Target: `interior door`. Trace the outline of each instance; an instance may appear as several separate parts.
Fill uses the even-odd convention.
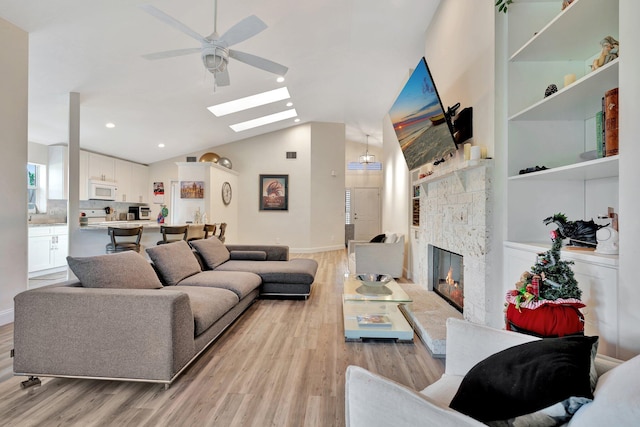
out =
[[[355,226],[354,235],[355,240],[368,240],[380,233],[380,192],[379,188],[354,188],[352,192],[352,202],[353,222]]]

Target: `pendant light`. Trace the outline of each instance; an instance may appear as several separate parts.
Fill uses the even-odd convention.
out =
[[[369,135],[366,135],[366,150],[365,154],[361,155],[360,154],[359,161],[362,165],[363,164],[375,163],[375,155],[369,154],[368,151],[368,141]]]

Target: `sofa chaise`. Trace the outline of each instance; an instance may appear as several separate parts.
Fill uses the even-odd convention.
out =
[[[14,347],[14,374],[31,377],[22,384],[26,386],[39,382],[37,376],[93,378],[161,383],[168,387],[183,370],[223,332],[260,296],[264,278],[254,272],[225,269],[202,270],[198,256],[206,263],[225,258],[223,249],[229,257],[216,268],[228,262],[240,269],[246,262],[247,270],[256,269],[255,264],[260,262],[271,264],[271,269],[262,269],[262,275],[270,282],[299,289],[297,279],[302,279],[308,294],[317,266],[315,260],[289,261],[287,247],[234,247],[234,257],[218,239],[197,240],[195,251],[184,241],[162,245],[146,249],[154,265],[138,253],[128,252],[90,257],[68,257],[69,266],[79,279],[26,291],[15,296]],[[276,265],[283,266],[278,274]]]
[[[499,330],[457,319],[449,318],[447,322],[447,346],[445,372],[439,380],[418,392],[356,366],[348,366],[346,376],[345,416],[347,427],[370,427],[394,425],[419,425],[445,427],[474,426],[523,426],[527,425],[548,426],[555,425],[578,426],[626,426],[637,425],[640,415],[640,355],[625,362],[595,353],[591,344],[587,350],[586,378],[575,375],[583,358],[583,354],[570,356],[560,351],[556,353],[547,351],[540,355],[540,360],[525,357],[531,349],[544,344],[539,338],[504,330]],[[503,385],[506,398],[524,398],[525,393],[519,387],[532,387],[540,379],[558,384],[556,388],[586,386],[592,390],[593,399],[573,397],[559,404],[551,405],[546,409],[503,420],[481,421],[451,408],[467,404],[469,412],[489,410],[480,406],[488,402],[499,410],[521,410],[518,406],[493,398],[491,389]],[[556,391],[550,387],[527,391],[535,394],[542,400]],[[583,345],[581,341],[593,337],[568,337]],[[497,371],[492,372],[489,366],[498,360]],[[545,363],[549,358],[556,358],[554,364]],[[507,357],[512,357],[515,363],[506,363]],[[565,374],[567,378],[553,378]],[[490,371],[493,375],[481,377]],[[537,404],[536,398],[528,400]]]

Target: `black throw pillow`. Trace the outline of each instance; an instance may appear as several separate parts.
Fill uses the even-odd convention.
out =
[[[470,416],[480,421],[489,421],[502,420],[534,412],[571,397],[593,398],[590,377],[592,347],[596,345],[599,337],[571,336],[559,338],[547,338],[512,347],[492,355],[475,365],[465,376],[450,405],[451,408]]]
[[[384,234],[379,234],[370,240],[370,243],[383,243],[385,239],[386,235]]]

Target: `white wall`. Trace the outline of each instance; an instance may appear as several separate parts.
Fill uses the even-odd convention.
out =
[[[6,21],[0,18],[0,82],[0,145],[2,152],[0,159],[0,168],[3,174],[3,184],[0,188],[0,199],[4,205],[0,212],[0,285],[0,324],[6,324],[13,321],[13,297],[18,293],[27,289],[27,217],[26,213],[27,195],[26,186],[27,138],[28,72],[28,34]]]
[[[170,194],[167,190],[170,181],[179,179],[176,161],[184,162],[186,156],[199,156],[206,152],[214,152],[232,161],[234,171],[238,172],[238,184],[232,196],[238,200],[238,220],[237,241],[226,240],[230,243],[281,244],[288,245],[292,252],[306,252],[336,249],[344,247],[344,125],[333,123],[308,123],[302,125],[242,140],[150,165],[150,181],[165,181],[165,201],[170,201]],[[259,211],[259,174],[289,174],[289,211]],[[286,159],[286,151],[296,151],[297,159]],[[152,206],[157,216],[158,205]],[[331,171],[337,172],[335,177],[331,175]]]
[[[37,164],[48,165],[48,146],[46,145],[30,142],[28,142],[28,162]]]
[[[640,353],[640,310],[638,306],[640,299],[640,290],[637,263],[640,258],[640,222],[636,219],[640,208],[637,186],[640,181],[640,169],[637,165],[637,161],[640,157],[640,147],[637,141],[640,130],[638,98],[640,98],[640,86],[637,73],[640,69],[640,56],[636,47],[620,57],[619,85],[624,89],[620,91],[620,105],[619,112],[620,126],[619,130],[620,146],[619,177],[620,223],[619,294],[619,329],[620,357],[626,359]],[[619,28],[620,40],[626,40],[632,43],[640,40],[640,28],[637,23],[637,18],[640,14],[640,3],[635,0],[619,0],[620,23]]]

